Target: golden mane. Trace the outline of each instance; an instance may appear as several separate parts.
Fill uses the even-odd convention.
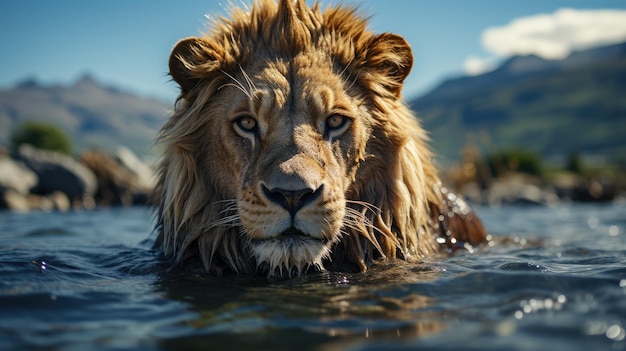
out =
[[[317,2],[310,9],[303,0],[282,0],[277,4],[270,0],[258,0],[247,10],[233,8],[229,18],[216,18],[203,40],[185,39],[178,44],[170,58],[170,74],[182,89],[174,114],[162,129],[159,141],[166,146],[153,199],[157,208],[159,239],[164,254],[180,264],[193,257],[199,257],[206,271],[221,274],[225,270],[241,273],[255,273],[259,266],[245,252],[237,210],[228,178],[235,170],[224,160],[222,169],[198,165],[206,163],[207,151],[219,161],[221,156],[210,150],[210,138],[220,137],[216,135],[203,136],[207,129],[199,115],[206,112],[208,102],[220,105],[212,99],[223,87],[234,84],[246,94],[254,84],[241,67],[261,59],[289,60],[300,53],[314,50],[326,52],[344,79],[367,93],[363,98],[372,116],[371,135],[364,150],[352,156],[358,167],[345,194],[348,216],[361,218],[342,228],[343,236],[323,262],[326,269],[364,271],[369,262],[378,258],[399,258],[411,261],[419,261],[439,251],[441,247],[454,248],[465,242],[478,245],[486,240],[482,225],[461,199],[450,193],[440,183],[427,142],[427,135],[401,98],[402,85],[411,68],[413,55],[403,38],[392,34],[374,34],[368,31],[366,18],[354,8],[339,6],[321,10]],[[232,83],[235,73],[243,73],[247,81]]]

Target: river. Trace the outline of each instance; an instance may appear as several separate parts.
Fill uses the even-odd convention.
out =
[[[530,206],[476,207],[488,231],[495,237],[496,246],[434,258],[417,266],[399,263],[377,265],[363,274],[320,273],[277,282],[248,277],[217,278],[197,273],[172,273],[151,247],[154,239],[152,213],[146,208],[113,208],[63,213],[34,212],[26,213],[0,212],[0,350],[136,350],[394,350],[626,350],[626,203],[606,204],[573,204],[550,207]]]

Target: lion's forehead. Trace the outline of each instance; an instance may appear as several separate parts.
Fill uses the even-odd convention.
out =
[[[254,91],[251,107],[255,113],[262,114],[275,113],[279,110],[285,110],[301,112],[307,112],[314,114],[333,108],[333,104],[347,97],[343,79],[334,67],[331,59],[325,60],[319,59],[320,54],[310,53],[287,59],[283,58],[268,59],[262,62],[257,62],[251,67],[242,69],[242,75],[251,77],[251,84]]]

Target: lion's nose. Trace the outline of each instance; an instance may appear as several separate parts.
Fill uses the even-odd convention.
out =
[[[316,190],[310,189],[291,190],[276,188],[270,190],[264,185],[262,185],[262,190],[267,198],[274,203],[279,205],[287,210],[292,217],[302,208],[316,200],[321,194],[323,190],[323,185]]]

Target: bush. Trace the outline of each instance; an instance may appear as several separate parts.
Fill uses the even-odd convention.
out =
[[[56,126],[43,122],[25,122],[11,133],[11,149],[14,153],[22,144],[28,144],[40,149],[52,150],[70,155],[72,151],[72,143],[68,135]]]
[[[537,153],[527,150],[514,149],[495,153],[489,156],[488,162],[492,175],[497,177],[509,172],[518,173],[523,173],[538,176],[542,175],[543,171],[543,167],[541,158]]]
[[[584,168],[582,159],[581,155],[577,152],[572,152],[568,157],[565,170],[578,174],[582,174],[584,170]]]

